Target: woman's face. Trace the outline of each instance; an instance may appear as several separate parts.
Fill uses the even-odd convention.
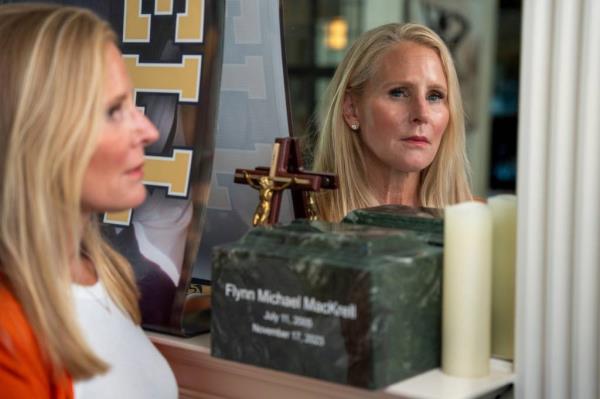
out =
[[[438,150],[440,142],[449,121],[449,111],[447,99],[447,80],[439,57],[435,50],[413,42],[405,41],[395,45],[383,54],[379,61],[373,76],[367,83],[360,97],[346,94],[344,105],[344,117],[348,124],[358,123],[360,127],[358,132],[366,148],[367,160],[378,162],[396,172],[408,173],[421,171],[431,164]]]
[[[119,50],[111,43],[107,48],[106,62],[107,62],[103,102],[104,108],[98,141],[95,151],[84,176],[82,196],[82,209],[87,212],[120,211],[138,206],[145,200],[146,190],[142,182],[143,177],[144,147],[158,140],[158,132],[149,120],[134,105],[132,95],[132,86]]]

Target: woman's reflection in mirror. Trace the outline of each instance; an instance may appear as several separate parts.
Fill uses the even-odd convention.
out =
[[[469,167],[466,155],[464,113],[459,84],[453,61],[448,48],[436,33],[421,24],[393,24],[381,26],[367,32],[356,40],[338,67],[325,95],[320,114],[320,129],[315,155],[314,169],[339,174],[341,189],[320,194],[316,199],[321,219],[338,222],[349,212],[355,209],[387,204],[396,204],[442,208],[447,205],[472,199],[469,181]]]

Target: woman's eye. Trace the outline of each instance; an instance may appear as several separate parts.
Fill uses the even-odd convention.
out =
[[[110,106],[107,112],[107,117],[112,120],[118,120],[122,117],[123,113],[123,103],[119,103],[114,105]]]
[[[427,99],[428,101],[433,102],[438,102],[444,100],[445,96],[444,93],[438,92],[436,91],[429,94],[428,93]]]
[[[408,90],[404,88],[398,87],[400,88],[394,88],[389,91],[389,95],[393,97],[407,97],[408,95]]]

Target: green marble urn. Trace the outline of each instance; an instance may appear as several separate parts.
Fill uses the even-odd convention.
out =
[[[442,248],[428,244],[414,232],[359,225],[296,221],[289,225],[255,228],[237,242],[215,248],[213,255],[212,285],[212,356],[344,384],[373,389],[383,387],[440,365],[441,321]]]
[[[417,208],[399,205],[384,205],[371,208],[359,209],[351,212],[343,219],[343,223],[361,224],[413,231],[418,237],[434,245],[443,246],[443,209],[429,208],[421,207]]]

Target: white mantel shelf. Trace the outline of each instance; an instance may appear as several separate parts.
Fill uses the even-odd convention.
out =
[[[467,379],[447,376],[437,369],[424,373],[377,391],[370,391],[286,373],[215,358],[210,355],[210,334],[205,334],[190,338],[182,338],[148,332],[150,338],[167,359],[174,371],[179,385],[181,398],[261,398],[283,398],[287,399],[302,398],[409,398],[454,399],[493,396],[508,388],[515,381],[511,363],[491,359],[491,374],[485,378]]]

